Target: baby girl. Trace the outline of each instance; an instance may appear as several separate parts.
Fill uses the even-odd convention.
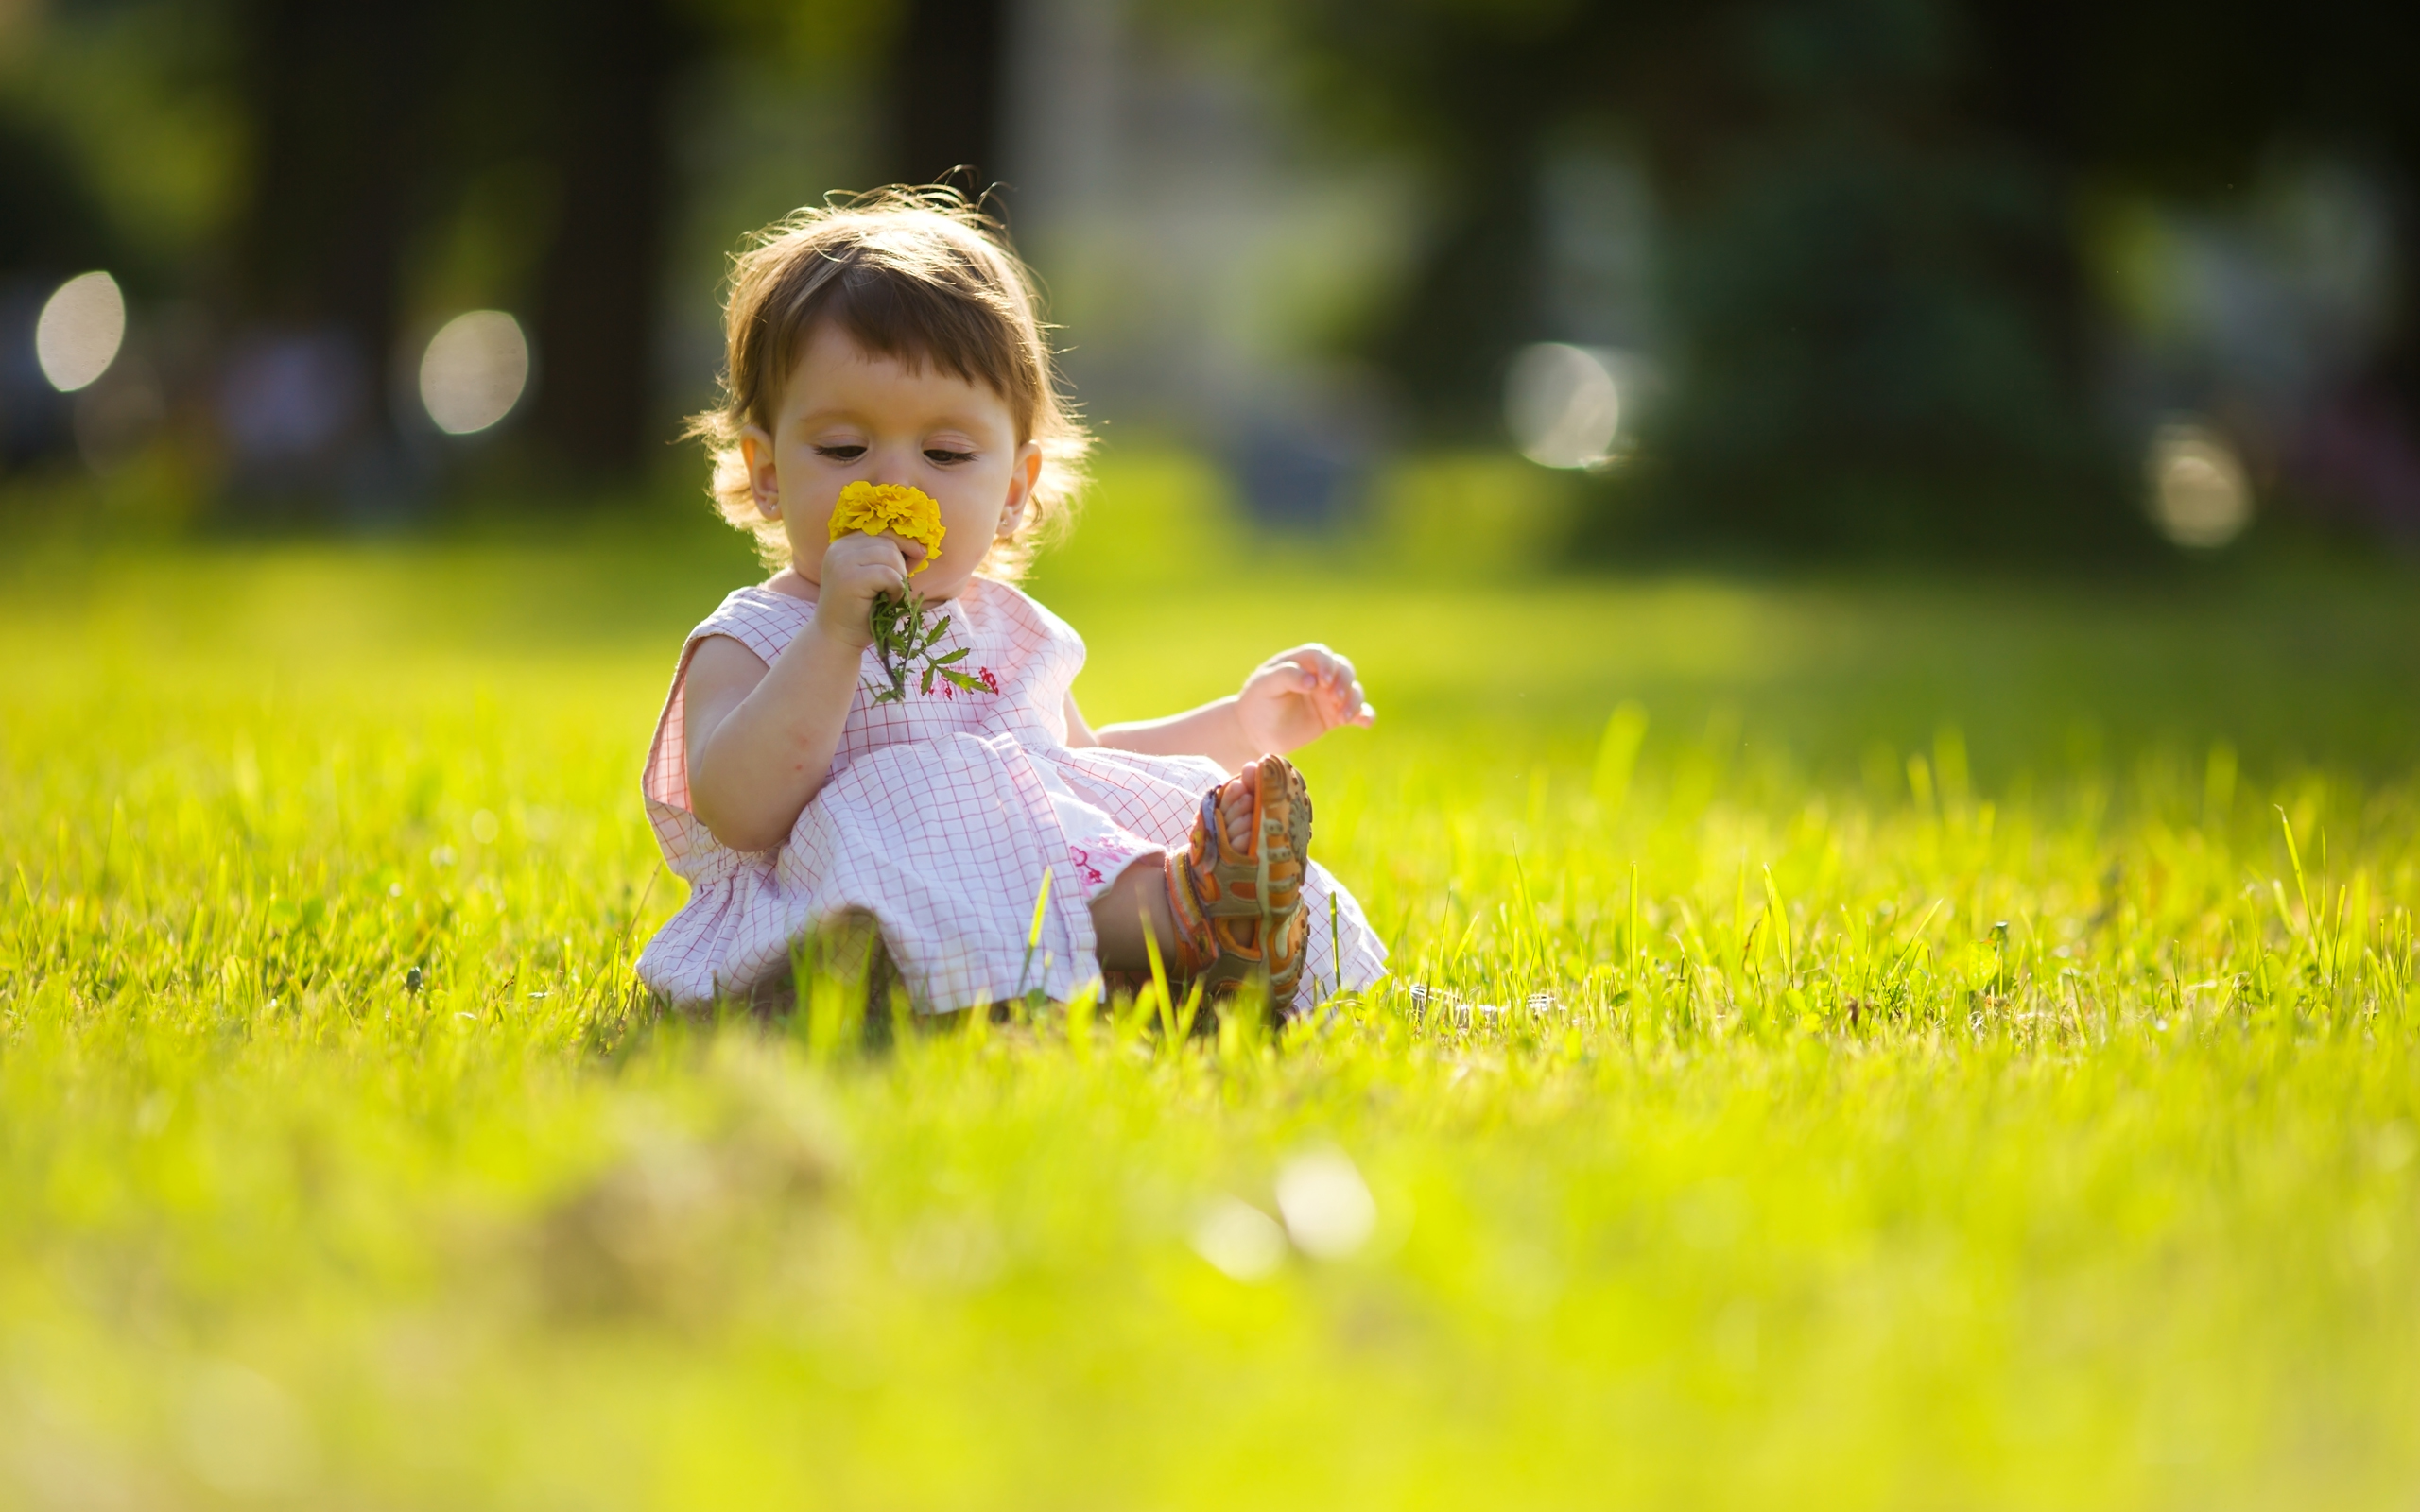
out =
[[[870,915],[919,1012],[950,1012],[1039,991],[1062,1002],[1111,973],[1149,971],[1150,950],[1212,1000],[1258,983],[1278,1016],[1383,975],[1384,952],[1355,900],[1308,858],[1312,805],[1288,753],[1340,725],[1373,722],[1351,662],[1319,644],[1280,652],[1251,672],[1237,695],[1156,720],[1090,728],[1069,691],[1086,652],[1076,631],[1014,586],[1040,539],[1066,524],[1088,440],[1058,392],[1028,275],[985,219],[946,190],[890,190],[796,215],[758,236],[736,261],[727,308],[725,400],[695,424],[714,452],[714,495],[726,520],[755,534],[773,576],[733,593],[686,640],[643,777],[648,810],[669,867],[691,885],[689,901],[645,948],[639,975],[676,1004],[745,996],[788,972],[794,944],[846,915]],[[876,597],[911,589],[949,623],[934,648],[960,677],[909,680],[905,699],[890,699],[870,627]],[[834,510],[850,484],[918,490],[938,505],[939,531],[841,529]]]

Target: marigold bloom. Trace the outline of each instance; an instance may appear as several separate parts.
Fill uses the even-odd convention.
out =
[[[937,561],[945,529],[942,523],[938,503],[929,495],[912,486],[855,481],[842,489],[830,522],[830,540],[837,540],[856,529],[873,536],[891,531],[925,547],[925,558],[910,571],[911,576]]]

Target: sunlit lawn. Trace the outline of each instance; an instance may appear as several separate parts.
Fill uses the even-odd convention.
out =
[[[1284,575],[1213,604],[1091,567],[1043,590],[1092,640],[1080,696],[1096,723],[1208,697],[1285,640],[1320,637],[1359,657],[1382,721],[1310,752],[1322,856],[1357,888],[1397,954],[1394,984],[1272,1046],[1237,1033],[1172,1046],[1137,1016],[1096,1013],[907,1039],[871,1060],[826,1022],[660,1022],[632,1000],[628,961],[676,901],[637,808],[636,769],[681,635],[745,569],[736,549],[595,537],[542,545],[238,549],[20,560],[0,615],[0,1503],[58,1507],[1678,1505],[2096,1506],[2403,1505],[2420,1469],[2420,1125],[2411,916],[2420,900],[2420,599],[2408,577],[2021,584],[1635,578],[1521,588]]]

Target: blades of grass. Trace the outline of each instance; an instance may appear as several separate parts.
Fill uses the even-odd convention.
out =
[[[1203,984],[1198,976],[1189,986],[1188,994],[1175,1019],[1173,1044],[1180,1046],[1190,1041],[1199,1019],[1203,998]]]
[[[1164,1032],[1172,1039],[1174,1027],[1168,980],[1149,911],[1138,910],[1150,974],[1150,989],[1155,995],[1159,1017]]]
[[[1039,946],[1054,874],[1053,868],[1046,867],[1034,903],[1016,994],[1016,999],[1023,1000],[1028,990],[1035,954]]]
[[[1064,1022],[1069,1054],[1080,1065],[1091,1067],[1097,1060],[1097,1019],[1102,1004],[1102,982],[1098,977],[1080,987],[1066,1006]]]
[[[1641,987],[1640,963],[1643,957],[1638,865],[1634,858],[1630,864],[1627,928],[1625,938],[1625,988],[1634,998],[1639,994]]]
[[[2282,805],[2273,805],[2279,817],[2293,876],[2304,910],[2305,923],[2302,930],[2306,932],[2318,921],[2311,904],[2306,876],[2290,818]],[[2289,927],[2293,929],[2292,920],[2289,915]]]
[[[1794,934],[1786,905],[1781,897],[1771,868],[1768,864],[1762,868],[1763,885],[1769,916],[1775,919],[1774,939],[1778,942],[1786,983],[1792,988],[1797,985]]]

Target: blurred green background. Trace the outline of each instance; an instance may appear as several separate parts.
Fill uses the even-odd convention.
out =
[[[2419,343],[2408,209],[2420,163],[2420,109],[2399,74],[2420,25],[2382,6],[2022,6],[1996,0],[1732,0],[1708,6],[1539,0],[1202,5],[1194,0],[605,0],[601,1],[18,0],[0,18],[0,510],[21,520],[95,515],[98,529],[383,529],[695,497],[696,461],[672,438],[713,390],[722,261],[743,232],[829,191],[948,176],[990,199],[1049,286],[1074,388],[1114,446],[1199,457],[1254,518],[1283,529],[1379,533],[1443,515],[1536,541],[1535,560],[1970,558],[2072,570],[2233,550],[2408,551],[2420,537]],[[1411,555],[1467,560],[1435,533]]]

